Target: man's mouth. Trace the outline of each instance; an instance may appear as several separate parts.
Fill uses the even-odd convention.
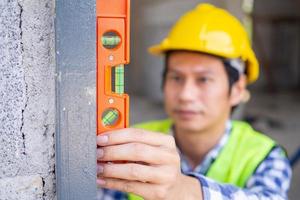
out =
[[[191,119],[203,113],[204,112],[198,111],[197,111],[189,109],[175,109],[174,112],[175,115],[182,119],[189,120],[187,119]]]

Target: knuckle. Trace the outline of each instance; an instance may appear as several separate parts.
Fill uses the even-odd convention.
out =
[[[108,165],[103,165],[103,167],[102,171],[101,176],[108,177],[112,176],[113,175],[112,171],[114,171],[109,167],[106,166]]]
[[[178,171],[175,169],[173,169],[173,174],[172,172],[170,178],[169,176],[170,182],[171,183],[173,183],[177,181],[178,175]]]
[[[129,168],[129,174],[132,179],[137,180],[139,179],[139,172],[135,166],[136,165],[130,165]]]
[[[126,138],[130,138],[131,136],[130,137],[131,133],[130,128],[129,129],[125,129],[127,130],[123,133],[122,133],[125,139]]]
[[[106,160],[114,156],[113,149],[110,147],[104,147],[106,148],[102,148],[102,160]]]
[[[172,171],[174,170],[171,171],[170,169],[170,173],[165,174],[165,179],[169,182],[173,182],[171,181],[175,180],[175,175]]]
[[[141,152],[145,151],[144,150],[143,146],[142,145],[137,143],[133,143],[132,145],[132,149],[134,157],[137,159],[139,159],[141,155]]]
[[[161,179],[163,179],[165,183],[173,183],[177,180],[176,179],[178,173],[176,172],[178,171],[172,168],[171,169],[169,168],[165,170],[169,171],[167,172],[169,173],[164,173],[163,178]]]
[[[180,157],[177,151],[170,150],[168,151],[169,157],[168,155],[169,159],[168,160],[170,164],[175,164],[176,166],[180,165]]]
[[[115,185],[111,182],[113,181],[111,181],[108,179],[109,180],[105,180],[105,186],[111,188]]]
[[[132,134],[132,138],[133,136],[134,140],[139,141],[141,137],[141,132],[143,132],[139,129],[135,128],[130,128]]]
[[[123,185],[122,186],[122,191],[124,191],[130,193],[134,191],[133,185],[128,181],[125,181]]]
[[[178,153],[176,151],[176,155],[174,157],[174,162],[179,165],[180,165],[180,157]]]
[[[168,143],[172,145],[172,146],[176,146],[175,138],[174,137],[170,135],[166,135]]]
[[[157,188],[156,192],[155,193],[156,198],[157,200],[161,200],[166,199],[167,195],[167,191],[166,188],[161,186],[162,187]]]

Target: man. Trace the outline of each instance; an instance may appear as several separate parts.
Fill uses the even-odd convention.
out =
[[[291,169],[284,152],[273,140],[253,130],[247,123],[230,120],[231,111],[243,100],[246,85],[256,80],[258,76],[258,65],[255,55],[250,46],[246,32],[238,20],[224,10],[215,7],[209,4],[202,4],[186,14],[175,24],[167,38],[160,44],[151,48],[150,52],[157,54],[164,54],[166,58],[166,64],[163,76],[163,86],[165,109],[171,119],[140,124],[135,128],[113,131],[97,137],[98,179],[98,186],[112,190],[105,190],[104,199],[140,199],[135,194],[147,199],[155,200],[164,199],[168,200],[185,199],[286,199],[291,177]]]

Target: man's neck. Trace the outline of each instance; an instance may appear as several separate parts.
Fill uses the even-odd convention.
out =
[[[174,133],[177,145],[180,150],[185,156],[192,167],[193,169],[202,162],[204,158],[207,154],[220,140],[224,134],[225,133],[226,125],[226,121],[218,126],[204,130],[200,132],[192,132],[185,130],[181,130],[175,127],[175,133]]]

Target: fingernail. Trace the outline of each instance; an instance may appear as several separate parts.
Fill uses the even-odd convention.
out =
[[[103,157],[104,156],[104,152],[103,149],[98,148],[97,151],[97,159],[99,159]]]
[[[104,170],[103,166],[99,165],[97,165],[97,174],[102,174]]]
[[[108,136],[106,135],[99,135],[101,136],[97,136],[97,144],[106,144],[108,141]]]
[[[97,183],[100,185],[105,185],[106,182],[105,181],[101,179],[97,179]]]

